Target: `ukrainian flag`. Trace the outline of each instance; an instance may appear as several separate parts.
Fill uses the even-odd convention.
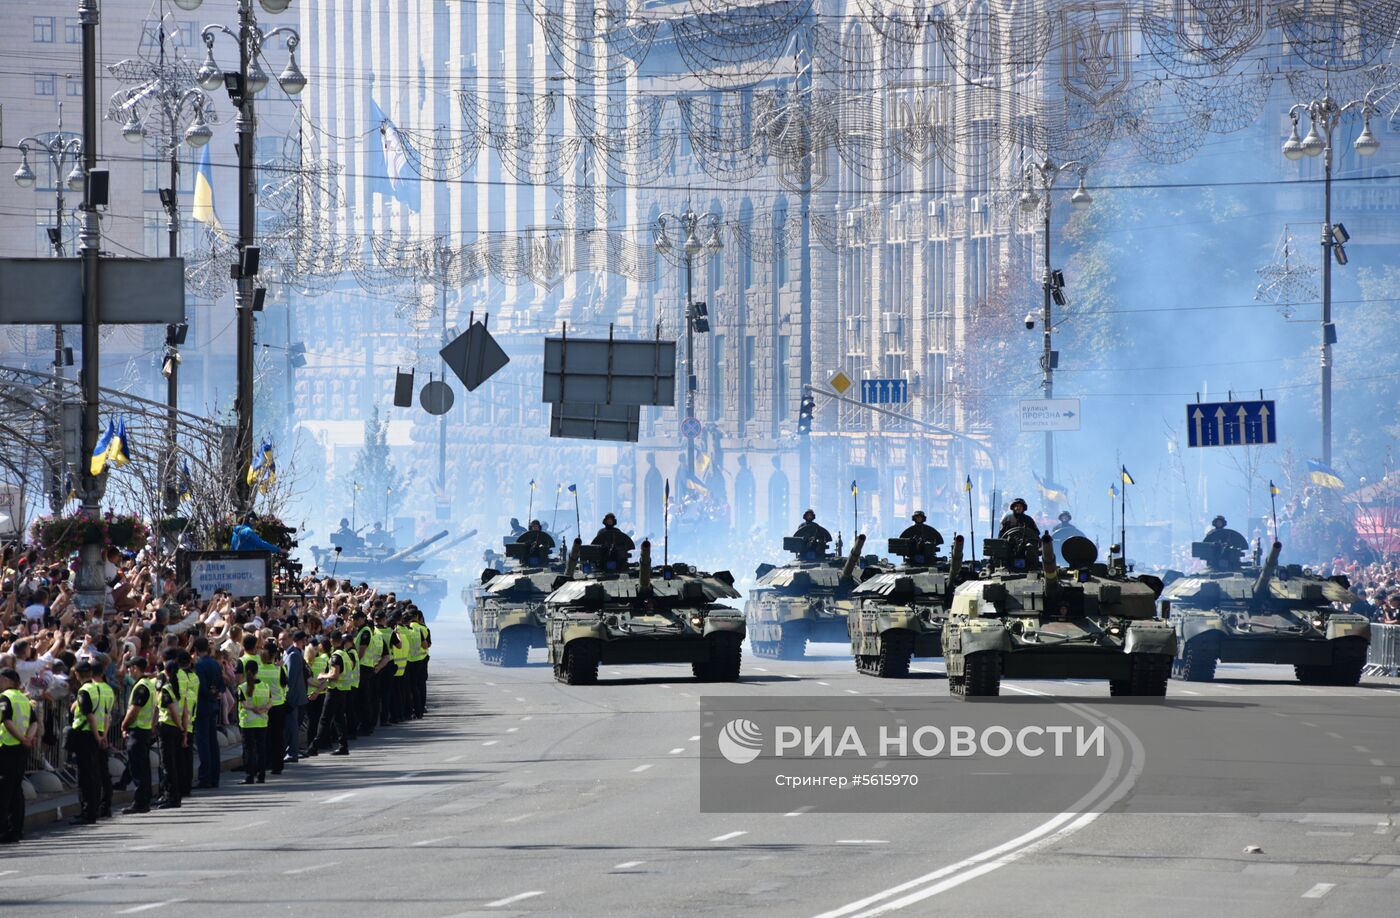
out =
[[[255,455],[248,471],[246,480],[249,485],[259,484],[261,491],[266,492],[276,479],[276,471],[271,442],[264,440]]]
[[[1338,473],[1331,467],[1319,461],[1313,460],[1307,460],[1307,466],[1310,480],[1315,484],[1328,489],[1342,489],[1346,486],[1344,481]]]
[[[853,497],[858,495],[858,486],[856,480],[852,480],[851,485],[851,493]]]
[[[119,419],[116,426],[115,434],[109,447],[109,460],[112,465],[119,468],[130,463],[131,459],[127,445],[128,441],[124,419]]]
[[[1109,492],[1111,497],[1116,498],[1118,494],[1116,483],[1110,485],[1110,489]]]
[[[1067,487],[1042,478],[1039,474],[1033,472],[1033,475],[1039,487],[1040,493],[1045,499],[1053,501],[1061,501],[1067,499],[1068,494]]]
[[[1122,482],[1127,485],[1136,485],[1135,481],[1128,471],[1125,466],[1120,466]]]
[[[577,484],[570,484],[568,487],[568,491],[571,493],[577,494]]]
[[[1273,496],[1277,496],[1281,493],[1279,489],[1271,479],[1269,482],[1269,493]]]
[[[184,460],[179,476],[178,489],[178,498],[181,502],[191,499],[193,495],[192,488],[192,479],[188,460]]]
[[[965,478],[964,492],[969,494],[972,490],[972,484],[970,474]]]
[[[102,474],[110,457],[110,449],[116,434],[115,425],[110,419],[108,427],[97,443],[90,460],[90,474],[93,478]]]
[[[193,219],[205,224],[215,233],[223,235],[224,231],[215,210],[213,180],[210,149],[207,144],[202,150],[201,158],[195,176],[192,215]]]

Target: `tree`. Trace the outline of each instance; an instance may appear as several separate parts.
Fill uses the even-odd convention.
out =
[[[360,508],[358,514],[362,519],[377,520],[386,515],[391,517],[402,504],[405,494],[406,478],[393,464],[387,439],[387,422],[381,420],[376,406],[364,424],[364,443],[359,452],[349,475],[341,480],[346,507],[353,501]]]

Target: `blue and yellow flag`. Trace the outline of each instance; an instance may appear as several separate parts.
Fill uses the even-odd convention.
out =
[[[1310,480],[1315,484],[1328,489],[1342,489],[1346,486],[1344,480],[1333,468],[1317,460],[1307,460],[1307,466]]]
[[[192,478],[187,458],[182,464],[177,487],[178,489],[178,499],[182,502],[193,498],[192,487]]]
[[[1037,473],[1032,473],[1039,487],[1040,493],[1045,499],[1053,501],[1061,501],[1067,499],[1068,492],[1066,487],[1055,482],[1044,479]]]
[[[1110,485],[1109,493],[1111,497],[1116,498],[1118,495],[1118,491],[1116,483]]]
[[[1136,485],[1135,481],[1128,471],[1125,466],[1120,466],[1122,482],[1127,485]]]
[[[972,490],[972,484],[970,474],[966,478],[964,488],[964,493],[970,493]]]
[[[671,491],[670,486],[669,477],[665,481],[663,501],[665,507],[669,509]]]
[[[109,462],[114,466],[119,468],[130,463],[131,459],[128,446],[128,439],[124,419],[118,419],[115,434],[109,447]]]
[[[266,492],[276,480],[276,469],[271,442],[264,439],[257,451],[249,468],[246,480],[249,485],[258,484],[261,491]]]
[[[215,208],[212,168],[210,156],[210,147],[207,145],[202,148],[201,158],[196,171],[194,183],[193,203],[191,215],[195,220],[205,224],[214,232],[223,235],[224,230],[217,216]]]
[[[568,491],[571,493],[577,494],[577,484],[570,484],[568,487]]]
[[[94,477],[102,474],[110,457],[109,456],[111,445],[116,435],[115,424],[110,420],[104,433],[99,439],[92,454],[90,462],[90,475]]]
[[[1277,496],[1280,494],[1280,490],[1271,479],[1269,482],[1269,492],[1271,496]]]
[[[851,492],[852,496],[858,496],[858,486],[856,480],[852,480],[851,485]]]
[[[529,483],[529,487],[531,491],[536,490],[536,481],[532,478]]]
[[[65,501],[70,502],[78,498],[75,480],[71,472],[66,475],[64,487],[65,493]]]

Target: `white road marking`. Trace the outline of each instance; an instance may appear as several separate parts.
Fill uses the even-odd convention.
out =
[[[642,861],[627,861],[618,864],[611,868],[613,871],[622,870],[630,870],[646,862]]]
[[[767,672],[769,671],[765,668],[761,667],[755,667],[751,667],[757,671],[762,672]]]
[[[1335,884],[1329,883],[1318,883],[1302,894],[1301,898],[1319,899],[1335,888]]]
[[[180,898],[145,904],[118,911],[116,914],[122,915],[138,913],[171,905],[187,901],[185,898]]]
[[[1302,725],[1315,728],[1317,726],[1315,723],[1307,721],[1301,721]]]
[[[513,733],[518,732],[519,728],[517,727],[510,727],[512,728],[507,728],[506,733]]]
[[[694,742],[701,740],[701,735],[690,736],[689,741]]]
[[[1309,831],[1305,833],[1308,836],[1322,836],[1349,837],[1353,836],[1355,832],[1347,831]]]
[[[684,747],[678,747],[670,750],[669,753],[671,755],[683,754],[685,750]]]
[[[1184,690],[1180,690],[1180,694],[1191,695],[1195,696],[1201,694],[1194,691]]]
[[[1386,764],[1383,760],[1375,758],[1370,759],[1370,764],[1377,767],[1382,767]]]
[[[148,845],[133,846],[127,849],[133,851],[148,851],[156,849],[161,846],[158,844],[146,844]]]
[[[515,701],[522,703],[526,703],[526,699],[522,697],[516,696]]]
[[[610,670],[609,673],[613,675],[622,675],[622,672],[617,670]]]
[[[653,763],[646,763],[638,766],[632,769],[632,773],[638,773],[643,772],[653,767]]]
[[[1342,736],[1340,734],[1333,732],[1328,732],[1324,734],[1330,738],[1337,739],[1342,739]]]
[[[429,846],[452,839],[453,835],[445,837],[430,839],[412,843],[412,846],[417,847],[422,847]]]
[[[788,817],[801,815],[814,809],[814,806],[810,805],[806,805],[785,814]]]
[[[231,831],[237,832],[252,828],[266,824],[269,820],[259,820],[235,828]]]
[[[298,875],[321,869],[337,866],[340,862],[330,862],[326,863],[283,871],[283,875]]]
[[[484,684],[488,686],[495,687],[497,683],[491,682],[485,682]]]
[[[849,694],[855,695],[859,695],[861,693],[856,690],[846,689],[845,692]]]
[[[484,905],[485,908],[495,908],[509,905],[530,898],[543,895],[543,891],[530,891],[518,894],[490,902]]]
[[[1355,752],[1362,753],[1369,753],[1372,751],[1370,749],[1364,746],[1358,745],[1354,745],[1353,748]]]
[[[693,697],[692,693],[686,692],[680,692],[679,695],[683,697]]]
[[[889,840],[865,839],[838,839],[835,843],[841,845],[871,845],[888,844]]]
[[[839,918],[852,915],[865,918],[913,905],[1013,862],[1031,853],[1053,845],[1093,822],[1107,805],[1120,799],[1131,789],[1142,769],[1145,753],[1140,740],[1118,721],[1078,705],[1066,704],[1065,708],[1099,724],[1110,723],[1124,742],[1113,742],[1109,765],[1095,786],[1074,804],[1075,809],[1062,812],[1036,827],[1009,841],[952,864],[824,913],[818,918]],[[1030,695],[1043,695],[1047,693],[1003,683],[1009,690]]]
[[[6,876],[11,874],[18,873],[18,870],[6,870],[4,871],[0,871],[0,877]]]
[[[485,741],[481,744],[488,747],[497,744],[500,740],[491,740],[489,741]]]
[[[669,684],[660,684],[660,686],[659,687],[668,689],[673,687]]]
[[[748,834],[746,830],[739,830],[717,836],[709,840],[712,842],[720,842],[729,840]]]
[[[332,804],[344,801],[357,794],[357,792],[353,791],[349,791],[330,797],[323,801],[324,804]]]
[[[520,718],[521,722],[527,722],[533,720],[533,715],[527,715]]]
[[[531,817],[534,814],[526,813],[504,820],[505,823],[514,823],[522,821]]]
[[[458,754],[460,755],[455,755],[444,760],[444,762],[449,763],[455,762],[460,760],[466,757],[465,754]]]
[[[817,684],[822,686],[826,686],[829,687],[830,683],[823,681],[818,681]]]
[[[1383,785],[1390,786],[1395,784],[1395,778],[1392,776],[1382,776],[1380,779],[1380,783]]]

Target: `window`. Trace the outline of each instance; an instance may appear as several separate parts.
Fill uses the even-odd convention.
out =
[[[194,47],[195,31],[193,22],[167,22],[164,26],[165,45],[167,49]],[[155,51],[160,48],[162,35],[162,21],[146,21],[143,26],[141,45],[142,51]]]
[[[53,43],[55,39],[55,17],[33,17],[33,41],[37,43]]]
[[[723,420],[725,404],[723,396],[724,383],[723,376],[724,349],[726,339],[724,335],[712,335],[711,350],[711,415],[714,420],[719,421]]]
[[[56,95],[57,82],[57,78],[55,74],[35,74],[34,79],[34,90],[36,96],[46,96],[51,97]]]
[[[80,78],[68,77],[65,82],[65,92],[68,97],[80,97],[82,94],[82,82]]]
[[[743,364],[747,383],[744,387],[742,420],[746,422],[752,421],[755,416],[755,393],[760,375],[757,365],[756,337],[751,335],[743,338]]]
[[[70,44],[80,44],[82,39],[81,26],[81,20],[74,17],[66,17],[64,25],[65,43]]]
[[[775,363],[775,416],[778,421],[786,420],[790,415],[790,407],[789,380],[791,355],[790,350],[790,336],[782,335],[777,338],[777,351]]]

